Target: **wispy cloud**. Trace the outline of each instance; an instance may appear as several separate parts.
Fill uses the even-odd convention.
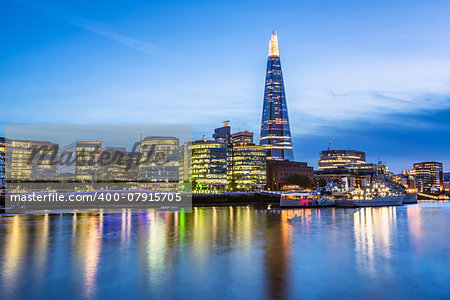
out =
[[[316,70],[326,70],[321,75],[317,73],[321,71],[312,71],[311,78],[305,78],[303,74],[300,78],[295,78],[298,82],[307,81],[297,86],[287,87],[290,114],[294,123],[296,118],[305,119],[309,122],[302,122],[301,134],[312,133],[316,134],[327,133],[322,130],[325,125],[337,128],[345,128],[350,123],[363,121],[369,123],[378,123],[385,127],[401,125],[428,128],[438,127],[442,128],[442,124],[436,124],[431,120],[424,120],[406,123],[404,118],[392,118],[392,116],[410,116],[425,115],[450,108],[450,61],[446,59],[425,59],[396,57],[389,59],[372,58],[348,60],[334,66],[323,67],[319,65],[315,66]]]
[[[430,120],[422,120],[414,119],[417,116],[430,114],[442,110],[448,110],[450,107],[450,96],[447,94],[412,94],[396,92],[373,92],[362,91],[344,93],[324,92],[310,93],[308,98],[312,102],[292,105],[290,111],[291,123],[296,123],[301,122],[301,126],[297,127],[297,134],[328,134],[322,129],[326,127],[338,129],[343,129],[349,126],[349,124],[372,124],[376,123],[381,127],[387,128],[400,125],[404,127],[412,127],[426,129],[438,128],[448,127],[450,124],[438,124]],[[415,122],[405,122],[405,119],[410,119]],[[404,116],[398,118],[394,116]]]
[[[38,12],[48,17],[71,24],[77,27],[88,31],[119,43],[139,51],[152,55],[157,55],[161,53],[157,46],[151,43],[130,37],[116,32],[108,28],[107,24],[87,19],[72,13],[60,7],[55,6],[45,2],[35,1],[28,2],[17,0],[9,0],[19,5]]]

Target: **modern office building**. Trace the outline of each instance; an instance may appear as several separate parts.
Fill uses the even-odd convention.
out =
[[[213,137],[217,142],[221,142],[226,144],[228,146],[230,142],[231,132],[231,128],[228,123],[231,122],[227,120],[227,121],[222,122],[224,123],[224,126],[217,128],[214,131]]]
[[[227,185],[227,145],[223,142],[207,140],[200,140],[192,142],[192,180],[193,184],[192,189],[197,192],[204,193],[220,193],[224,192]]]
[[[443,164],[439,162],[422,162],[414,164],[415,184],[419,192],[429,193],[433,193],[441,191],[444,189],[444,185]]]
[[[101,179],[101,170],[99,160],[102,148],[102,143],[99,141],[77,141],[64,147],[60,155],[60,164],[59,177],[69,180],[75,179],[84,182],[94,182]]]
[[[243,132],[232,133],[230,142],[231,144],[236,146],[239,145],[254,145],[253,138],[253,132],[246,131],[241,131]]]
[[[139,167],[140,153],[135,151],[130,151],[132,152],[127,151],[127,158],[128,160],[126,173],[127,181],[139,181]]]
[[[260,144],[267,147],[267,160],[294,160],[293,151],[285,92],[278,45],[277,34],[273,31],[269,46],[269,50],[266,73],[265,87],[263,108],[261,128]]]
[[[228,186],[228,191],[252,191],[264,189],[266,182],[266,150],[264,146],[257,146],[253,144],[247,144],[245,139],[241,144],[233,144],[228,148],[227,155],[227,162],[228,168],[227,172]]]
[[[285,186],[289,185],[288,178],[294,175],[304,175],[309,177],[312,181],[314,178],[314,172],[313,167],[309,167],[306,162],[283,161],[273,160],[267,160],[267,168],[266,172],[267,176],[267,189],[273,191],[282,190]]]
[[[447,172],[443,174],[444,180],[444,189],[448,194],[450,191],[450,172]]]
[[[180,148],[180,166],[179,173],[180,181],[183,182],[191,182],[192,178],[192,143],[193,142],[189,141],[183,144]]]
[[[366,163],[366,156],[365,152],[353,150],[325,150],[320,152],[320,158],[318,162],[318,170],[337,169],[355,169],[363,167]]]
[[[148,182],[178,182],[179,178],[179,139],[175,137],[161,136],[149,136],[140,142],[140,152],[141,158],[139,164],[139,176],[140,180]]]
[[[450,172],[445,172],[444,174],[443,172],[444,180],[445,181],[450,181]]]
[[[6,143],[5,156],[5,167],[6,179],[9,181],[23,181],[50,180],[54,180],[57,178],[58,170],[58,159],[59,145],[48,141],[16,140],[8,140]]]
[[[251,191],[264,189],[266,182],[266,150],[264,146],[248,145],[243,146],[232,146],[228,153],[228,172],[227,177],[230,191]]]
[[[332,150],[328,149],[320,152],[320,157],[318,161],[318,169],[314,175],[316,185],[323,186],[329,181],[339,184],[346,182],[350,188],[351,187],[362,186],[362,183],[371,181],[376,174],[382,175],[390,173],[388,167],[380,162],[378,164],[366,162],[366,153],[361,151],[346,149],[348,150]]]
[[[127,181],[131,178],[128,173],[129,169],[132,165],[127,165],[129,157],[125,147],[103,147],[100,158],[100,169],[101,179],[108,181]]]

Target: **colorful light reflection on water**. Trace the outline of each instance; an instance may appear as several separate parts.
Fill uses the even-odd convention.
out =
[[[220,207],[194,208],[192,213],[176,213],[126,210],[110,212],[28,215],[0,215],[0,298],[132,298],[170,299],[175,298],[264,298],[268,299],[333,298],[403,298],[416,299],[428,297],[445,298],[450,294],[450,240],[447,235],[450,224],[450,203],[424,204],[410,206],[354,209],[339,209],[335,208],[268,211],[247,207]]]

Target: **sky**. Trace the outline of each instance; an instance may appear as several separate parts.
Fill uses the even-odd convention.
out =
[[[40,141],[50,141],[59,145],[60,153],[66,147],[77,141],[96,141],[101,142],[103,148],[108,147],[123,147],[130,151],[137,151],[137,143],[142,139],[148,136],[168,136],[178,138],[180,145],[192,140],[192,126],[180,125],[7,125],[5,131],[8,137],[12,139]]]
[[[188,125],[193,127],[193,138],[211,137],[214,128],[220,127],[223,120],[230,120],[233,132],[251,130],[259,140],[268,45],[272,30],[277,30],[293,141],[295,159],[316,167],[320,149],[325,151],[332,140],[331,149],[355,149],[367,152],[367,162],[384,161],[395,172],[411,168],[415,161],[442,161],[446,171],[450,171],[450,31],[450,2],[446,1],[275,1],[111,1],[50,1],[0,0],[0,101],[2,113],[0,120],[0,135],[7,125],[105,125]]]

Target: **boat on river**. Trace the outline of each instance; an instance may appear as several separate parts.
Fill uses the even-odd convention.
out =
[[[357,199],[359,200],[345,198],[336,200],[336,207],[370,207],[393,206],[400,206],[404,203],[402,202],[405,196],[406,195],[390,195],[382,197],[373,197],[369,199]]]
[[[280,200],[280,208],[288,208],[311,207],[317,207],[334,206],[336,200],[310,193],[282,193]]]
[[[389,189],[384,183],[378,182],[374,182],[370,187],[362,188],[358,188],[348,191],[346,196],[340,199],[336,200],[336,207],[369,207],[392,206],[401,206],[406,195],[402,193],[396,193]]]

